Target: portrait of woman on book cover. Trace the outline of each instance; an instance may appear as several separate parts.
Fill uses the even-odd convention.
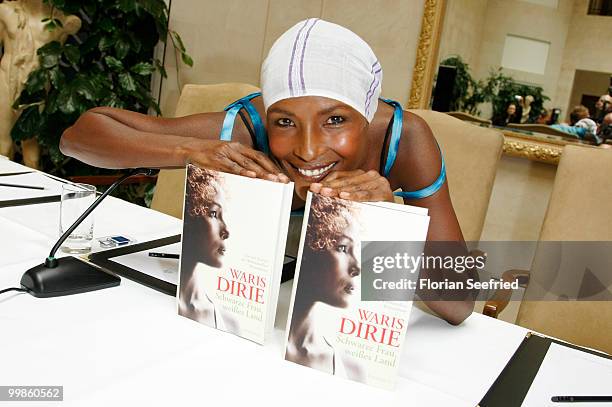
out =
[[[212,289],[210,282],[215,280],[219,270],[222,266],[226,250],[225,242],[230,236],[227,224],[225,223],[223,211],[226,199],[223,188],[223,178],[218,173],[189,165],[187,173],[183,234],[183,242],[178,300],[178,314],[215,328],[237,333],[238,325],[214,303]]]
[[[358,257],[360,248],[357,217],[350,206],[350,202],[313,194],[298,281],[298,288],[293,306],[285,358],[290,361],[358,381],[365,381],[364,373],[357,362],[343,357],[342,352],[333,346],[334,338],[327,338],[321,325],[326,322],[316,317],[315,305],[322,303],[335,308],[344,309],[349,307],[354,296],[358,300],[359,295],[357,287],[360,268]]]

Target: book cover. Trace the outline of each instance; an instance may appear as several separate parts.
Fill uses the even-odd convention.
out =
[[[285,184],[250,178],[200,168],[188,164],[186,180],[182,242],[177,303],[179,314],[211,327],[232,333],[262,344],[274,323],[293,189],[293,183]]]
[[[415,255],[421,254],[426,237],[429,220],[426,209],[408,208],[403,205],[353,202],[309,193],[301,237],[286,334],[285,359],[290,361],[335,375],[367,384],[390,389],[394,388],[411,305],[412,301],[361,301],[361,254],[366,242],[410,241]]]

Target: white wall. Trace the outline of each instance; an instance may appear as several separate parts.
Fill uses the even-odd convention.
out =
[[[319,17],[345,26],[354,31],[368,42],[381,62],[384,72],[383,95],[404,104],[408,101],[424,4],[422,0],[204,0],[182,0],[173,2],[170,17],[170,27],[180,33],[195,64],[191,70],[181,64],[177,82],[176,67],[172,47],[168,47],[165,66],[169,76],[162,86],[161,107],[165,116],[173,115],[182,85],[188,83],[207,84],[225,82],[245,82],[259,86],[260,65],[271,45],[280,34],[300,20],[310,17]]]

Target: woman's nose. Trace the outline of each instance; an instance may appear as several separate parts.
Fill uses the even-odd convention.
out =
[[[360,275],[360,269],[359,264],[356,259],[356,258],[353,257],[350,265],[349,272],[349,273],[351,277],[356,277]]]
[[[227,229],[225,222],[222,222],[221,226],[220,236],[222,240],[225,240],[229,238],[229,232]]]
[[[294,151],[294,154],[301,159],[306,162],[312,161],[322,154],[322,152],[325,148],[322,142],[322,138],[316,129],[305,127],[300,136],[299,141]]]

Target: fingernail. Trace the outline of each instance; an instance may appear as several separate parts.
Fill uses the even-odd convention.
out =
[[[345,198],[345,199],[350,197],[350,193],[346,192],[340,192],[339,196],[341,197],[339,198]]]
[[[321,184],[317,183],[314,183],[310,184],[310,190],[314,192],[319,192],[322,186]]]
[[[331,188],[327,187],[323,187],[320,192],[321,194],[326,195],[330,194],[334,191]]]

